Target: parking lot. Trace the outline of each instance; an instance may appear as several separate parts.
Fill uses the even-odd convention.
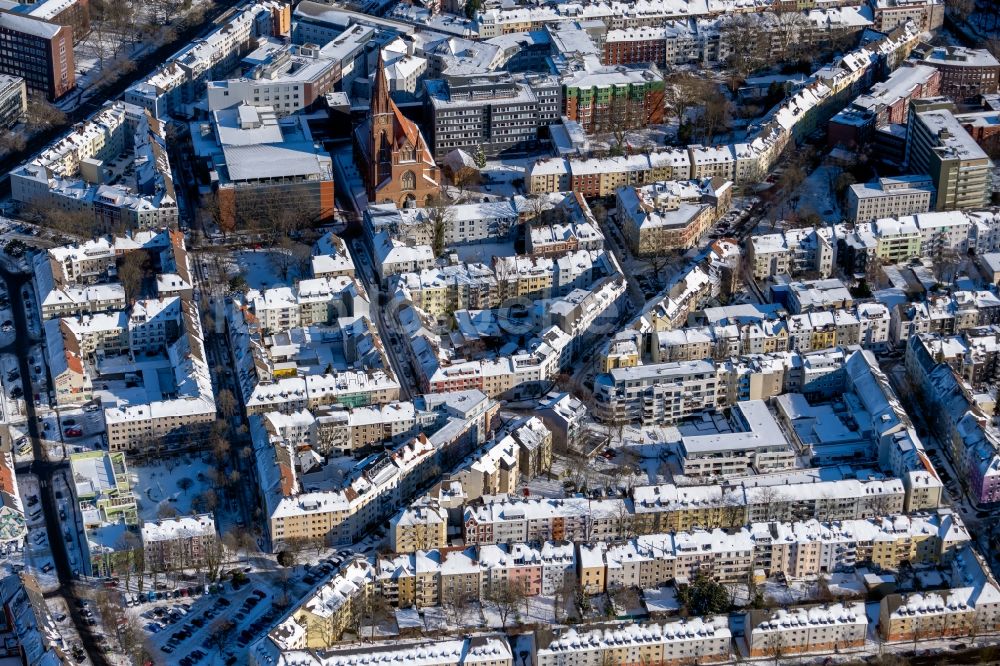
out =
[[[245,663],[246,647],[272,627],[282,614],[313,587],[326,581],[352,553],[344,550],[316,563],[264,572],[253,572],[250,567],[236,568],[237,576],[245,575],[249,582],[235,586],[231,581],[210,586],[208,594],[204,594],[204,585],[176,590],[154,590],[150,601],[150,593],[125,593],[129,613],[138,615],[158,663],[185,666],[211,662],[215,658],[225,664]]]

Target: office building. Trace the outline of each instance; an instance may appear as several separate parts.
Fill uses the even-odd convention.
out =
[[[506,151],[523,150],[536,146],[547,126],[559,122],[562,104],[561,87],[557,78],[540,74],[514,77],[505,71],[470,75],[454,75],[426,82],[431,144],[436,159],[440,160],[452,150],[461,149],[474,154],[480,147],[487,155],[494,156]]]
[[[30,92],[42,95],[51,101],[59,99],[75,87],[75,64],[73,48],[73,29],[30,16],[11,12],[0,9],[0,73],[23,77]]]

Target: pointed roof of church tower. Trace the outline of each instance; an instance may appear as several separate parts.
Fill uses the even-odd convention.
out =
[[[394,109],[391,100],[389,84],[386,74],[384,61],[381,48],[379,49],[376,67],[375,79],[370,102],[370,113],[374,115],[382,113],[392,113]]]

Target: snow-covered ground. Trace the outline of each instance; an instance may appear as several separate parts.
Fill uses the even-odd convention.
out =
[[[162,459],[158,464],[148,465],[130,464],[129,469],[133,484],[133,492],[136,496],[140,521],[153,521],[160,517],[162,511],[167,511],[171,509],[180,515],[189,515],[192,510],[192,502],[205,490],[214,488],[209,475],[212,466],[201,457],[193,455]],[[191,482],[190,487],[185,490],[180,486],[187,483],[183,478]]]
[[[297,262],[292,261],[287,270],[288,279],[285,278],[285,265],[289,260],[277,256],[281,254],[287,256],[287,250],[241,250],[226,258],[224,263],[227,274],[232,275],[241,274],[252,289],[264,289],[282,285],[291,284],[305,275],[301,275]]]
[[[522,194],[526,191],[524,181],[527,169],[537,160],[538,156],[516,158],[501,158],[487,161],[486,167],[481,172],[482,182],[473,189],[483,194],[504,197],[512,197],[517,194]]]
[[[458,255],[460,261],[472,263],[474,262],[490,264],[493,257],[506,257],[515,256],[514,242],[510,242],[492,243],[479,243],[454,246],[450,249]]]

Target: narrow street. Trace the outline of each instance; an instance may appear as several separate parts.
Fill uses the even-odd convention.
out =
[[[374,272],[373,258],[370,256],[360,240],[356,239],[348,246],[355,263],[356,270],[370,299],[372,320],[378,330],[390,364],[400,386],[400,399],[409,400],[421,393],[420,387],[408,377],[409,365],[408,360],[399,356],[393,337],[397,335],[397,340],[403,339],[389,321],[392,315],[385,316],[381,302],[382,290],[377,277]]]
[[[207,363],[219,371],[211,373],[214,381],[213,389],[217,397],[220,390],[227,389],[232,392],[239,409],[234,417],[240,423],[247,423],[247,416],[241,390],[231,369],[236,366],[232,359],[228,336],[203,329]],[[257,500],[253,489],[256,488],[255,467],[251,462],[252,458],[245,457],[240,453],[244,447],[253,445],[249,434],[241,435],[237,429],[233,428],[230,435],[231,445],[229,450],[230,466],[239,473],[244,482],[238,484],[237,510],[244,525],[254,528],[254,512]],[[225,273],[217,253],[201,251],[192,260],[200,301],[208,301],[210,310],[214,310],[216,304],[224,301],[226,288],[224,280]],[[208,272],[203,263],[206,259],[211,262],[212,275]],[[219,312],[212,312],[214,318]]]
[[[631,271],[626,270],[628,254],[628,250],[622,246],[622,239],[617,228],[608,216],[600,226],[601,232],[608,243],[608,246],[625,275],[630,299],[633,305],[640,308],[644,306],[646,301],[643,291]]]
[[[15,342],[0,350],[16,354],[24,387],[24,399],[28,433],[32,443],[34,461],[29,465],[27,470],[39,479],[40,499],[46,524],[46,530],[55,568],[60,585],[56,591],[45,596],[61,596],[66,599],[71,619],[81,639],[83,648],[91,662],[96,666],[105,666],[109,664],[103,653],[95,647],[97,632],[84,621],[77,603],[73,573],[70,565],[53,489],[53,477],[56,472],[68,470],[68,462],[53,463],[46,460],[39,430],[28,358],[31,345],[37,341],[31,337],[21,292],[25,285],[30,284],[27,276],[10,272],[0,266],[0,277],[5,283],[8,290],[16,333]]]

